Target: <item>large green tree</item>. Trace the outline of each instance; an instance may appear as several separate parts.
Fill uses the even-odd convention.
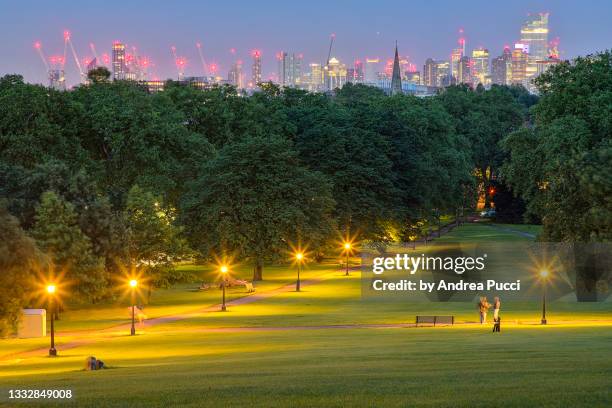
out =
[[[523,129],[510,135],[503,143],[510,156],[503,170],[503,177],[521,197],[527,201],[529,210],[542,218],[544,228],[542,239],[554,241],[585,242],[612,239],[612,132],[612,53],[607,51],[599,54],[560,63],[540,76],[536,81],[541,97],[539,103],[534,107],[535,127]]]
[[[39,248],[46,253],[56,274],[63,276],[70,288],[71,294],[85,300],[97,300],[105,295],[106,276],[102,259],[94,255],[90,239],[82,231],[78,222],[78,216],[73,205],[54,192],[49,191],[42,194],[40,205],[36,208],[35,224],[32,231],[32,235],[35,239]]]
[[[329,182],[322,174],[305,168],[300,164],[297,154],[290,141],[279,136],[255,136],[227,145],[220,150],[218,155],[207,164],[201,177],[193,185],[183,204],[183,221],[195,246],[207,254],[236,254],[243,259],[251,259],[254,265],[254,280],[261,280],[264,261],[284,257],[291,244],[309,243],[312,250],[316,249],[330,236],[333,229],[331,214],[334,203]]]
[[[35,281],[37,271],[41,269],[43,259],[34,242],[21,228],[17,219],[9,214],[4,205],[0,202],[0,337],[10,334],[16,327],[21,314],[21,310],[32,297],[36,289]]]
[[[125,229],[125,241],[127,245],[127,252],[131,265],[135,267],[142,272],[149,282],[149,288],[156,286],[165,286],[177,280],[175,272],[175,263],[189,252],[186,243],[180,236],[181,229],[175,225],[175,213],[173,209],[164,205],[160,198],[155,196],[150,192],[142,189],[138,186],[133,186],[128,193],[125,213],[123,218]]]

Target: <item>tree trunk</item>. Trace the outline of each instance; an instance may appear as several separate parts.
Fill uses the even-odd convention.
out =
[[[259,281],[263,280],[263,273],[262,275],[263,267],[263,262],[261,259],[257,258],[255,262],[254,268],[253,271],[253,281]]]

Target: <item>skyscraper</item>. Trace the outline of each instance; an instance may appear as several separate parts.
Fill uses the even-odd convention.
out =
[[[474,78],[474,85],[478,85],[479,83],[486,87],[490,86],[491,82],[490,70],[489,65],[489,51],[486,49],[481,47],[472,51],[472,70]]]
[[[451,68],[451,75],[454,80],[454,82],[461,82],[460,80],[459,69],[460,61],[463,56],[463,52],[462,48],[457,48],[452,50],[450,62]]]
[[[458,82],[472,86],[473,85],[472,64],[470,57],[464,56],[459,60],[457,78]]]
[[[261,52],[258,50],[253,50],[252,52],[253,64],[252,62],[251,83],[251,87],[257,87],[261,82]]]
[[[315,63],[310,63],[310,79],[309,90],[314,91],[319,91],[322,89],[323,81],[323,73],[322,69],[321,64]]]
[[[64,70],[62,69],[56,69],[52,68],[48,70],[49,87],[56,90],[66,90]]]
[[[242,80],[243,80],[242,71],[242,61],[238,60],[234,63],[233,63],[228,73],[228,82],[237,88],[240,89],[244,88]]]
[[[329,62],[324,71],[325,89],[329,91],[333,91],[337,88],[342,88],[347,81],[347,70],[346,65],[341,63],[339,60],[334,57],[332,57]]]
[[[438,64],[432,58],[428,58],[425,62],[423,69],[423,84],[427,86],[438,86]]]
[[[355,82],[358,83],[363,83],[365,79],[363,62],[359,60],[356,60],[354,64],[355,78]]]
[[[391,87],[390,91],[391,95],[395,95],[403,93],[402,92],[401,77],[398,50],[397,43],[396,43],[394,60],[393,65],[393,69],[391,79]]]
[[[548,21],[549,13],[539,13],[535,14],[529,14],[521,28],[521,34],[520,43],[528,48],[528,54],[526,72],[527,79],[535,76],[537,72],[537,62],[546,60],[548,56]]]
[[[451,71],[450,66],[450,61],[438,61],[436,65],[437,65],[437,86],[442,87],[450,86],[452,83]]]
[[[365,63],[365,83],[369,85],[373,85],[377,84],[378,80],[378,72],[379,68],[380,60],[379,58],[366,58]]]
[[[516,84],[528,85],[526,82],[528,77],[527,76],[528,53],[527,50],[529,49],[520,43],[515,44],[515,48],[512,52],[512,65],[511,63],[512,70],[511,83]]]
[[[284,86],[297,86],[301,83],[302,71],[301,67],[303,58],[301,54],[297,55],[292,53],[291,55],[283,51],[277,54],[278,66],[278,77],[279,85]]]
[[[125,45],[117,41],[113,43],[112,50],[112,58],[113,80],[121,80],[126,79],[126,68],[125,49]]]
[[[503,54],[497,57],[492,60],[492,70],[491,79],[493,84],[504,85],[508,85],[511,83],[512,75],[512,54],[509,47],[507,45],[504,49]]]

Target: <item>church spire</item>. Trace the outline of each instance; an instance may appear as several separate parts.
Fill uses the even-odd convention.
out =
[[[401,94],[402,92],[401,77],[399,59],[397,43],[396,40],[395,53],[393,67],[391,85],[391,95]]]

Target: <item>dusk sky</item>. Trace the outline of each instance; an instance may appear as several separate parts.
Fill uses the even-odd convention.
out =
[[[612,47],[612,1],[542,1],[508,0],[503,2],[487,0],[455,1],[329,1],[312,0],[299,2],[275,1],[121,1],[107,0],[98,2],[13,0],[0,0],[0,74],[21,73],[28,82],[47,82],[45,69],[33,46],[34,41],[40,41],[47,56],[63,53],[63,31],[69,28],[80,60],[92,55],[88,44],[93,41],[99,54],[109,53],[114,39],[138,48],[140,54],[149,56],[155,65],[153,72],[159,78],[177,77],[170,46],[176,45],[178,55],[188,59],[187,75],[203,75],[195,43],[201,41],[206,61],[218,63],[221,76],[226,76],[231,61],[239,58],[244,61],[244,72],[250,75],[250,50],[261,49],[264,79],[276,71],[275,54],[281,50],[304,54],[304,64],[326,61],[330,33],[336,33],[333,55],[348,64],[366,57],[391,58],[396,39],[401,55],[407,55],[420,71],[426,58],[447,59],[457,40],[459,27],[464,29],[468,50],[480,46],[488,47],[492,57],[499,55],[504,45],[518,41],[521,23],[529,12],[549,11],[550,38],[560,37],[561,58],[566,59]],[[65,69],[69,86],[78,81],[77,69],[70,53]],[[233,47],[236,51],[235,57],[229,52]]]

